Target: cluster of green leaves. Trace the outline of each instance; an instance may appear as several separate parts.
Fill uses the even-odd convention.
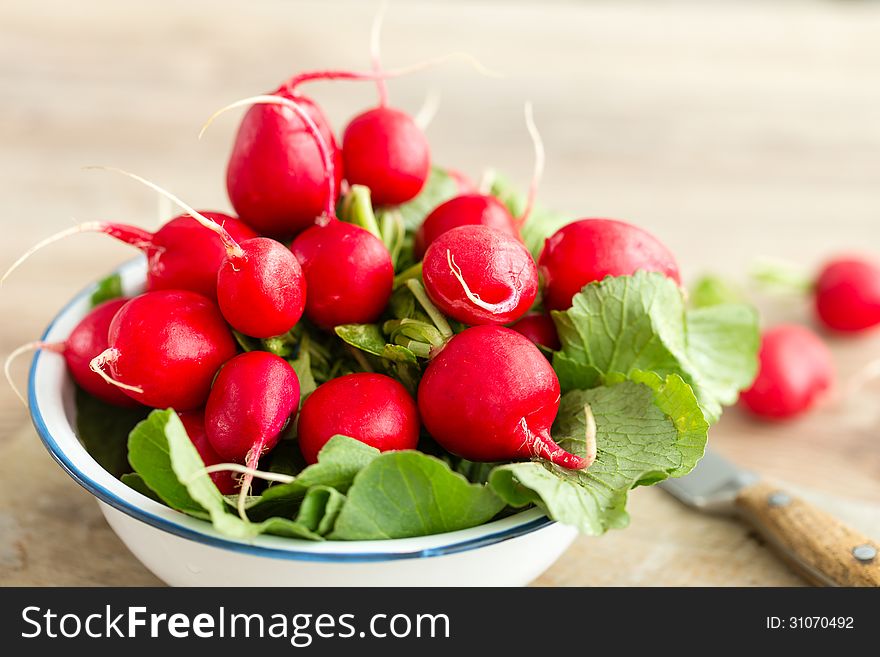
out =
[[[574,299],[570,310],[552,313],[563,347],[551,356],[564,394],[551,435],[564,449],[583,456],[595,449],[596,459],[586,471],[570,471],[540,459],[503,463],[474,463],[455,457],[424,435],[418,451],[383,453],[344,436],[333,437],[310,467],[303,463],[293,436],[288,436],[262,461],[265,469],[292,477],[288,483],[273,483],[248,500],[244,519],[214,486],[176,414],[169,409],[145,412],[113,409],[81,393],[77,396],[79,436],[96,459],[133,488],[180,511],[212,522],[218,531],[240,539],[266,533],[312,540],[373,540],[424,535],[476,526],[513,509],[536,505],[553,518],[593,535],[627,525],[626,500],[630,489],[689,473],[703,454],[710,425],[754,377],[759,336],[755,312],[714,280],[701,284],[690,307],[681,288],[661,274],[641,273],[590,283]],[[463,327],[440,315],[422,288],[420,266],[411,259],[412,234],[431,209],[457,192],[454,179],[436,168],[421,195],[408,204],[392,209],[372,209],[368,189],[355,187],[340,205],[340,217],[375,233],[391,251],[397,275],[389,307],[379,323],[338,326],[333,333],[319,331],[304,321],[287,334],[263,340],[237,335],[242,350],[262,349],[286,358],[298,373],[304,398],[323,382],[352,371],[377,371],[394,376],[415,393],[421,373],[431,355]],[[545,239],[567,221],[567,217],[536,207],[524,228],[524,239],[536,258]],[[525,201],[501,176],[495,175],[490,189],[516,216]],[[96,291],[96,298],[114,294],[114,281],[108,281]]]

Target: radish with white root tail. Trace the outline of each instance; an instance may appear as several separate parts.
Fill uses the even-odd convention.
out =
[[[3,280],[35,252],[48,245],[73,234],[88,232],[100,232],[143,251],[147,260],[146,290],[175,289],[189,290],[216,299],[217,273],[227,252],[219,235],[205,230],[196,219],[187,215],[180,215],[171,219],[153,233],[135,226],[111,222],[87,222],[60,232],[41,241],[20,257],[3,276]],[[216,212],[200,211],[201,215],[222,226],[233,239],[240,242],[257,236],[247,225],[231,216]]]
[[[233,357],[237,351],[235,340],[216,304],[205,296],[182,290],[161,290],[143,294],[130,300],[121,307],[111,321],[108,333],[108,348],[91,360],[90,368],[108,383],[115,386],[134,400],[150,407],[186,411],[201,407],[207,399],[213,379],[221,365]]]
[[[354,373],[330,380],[318,387],[304,402],[298,419],[297,434],[300,449],[307,463],[316,463],[321,449],[335,435],[345,435],[382,451],[416,449],[419,437],[419,423],[416,403],[402,384],[386,375],[370,373]]]
[[[227,167],[227,190],[231,203],[242,220],[262,234],[278,238],[290,238],[312,225],[325,206],[325,179],[331,169],[334,180],[332,203],[336,203],[344,171],[343,158],[327,119],[317,103],[299,91],[299,86],[308,82],[325,80],[376,81],[407,75],[455,59],[464,60],[485,75],[495,75],[466,53],[453,53],[400,69],[378,72],[358,72],[339,70],[324,70],[300,73],[290,78],[269,95],[296,103],[304,112],[291,111],[292,105],[281,103],[247,103],[240,101],[218,111],[215,116],[233,107],[251,104],[239,127]],[[325,155],[314,136],[316,130],[330,156]]]
[[[342,154],[345,178],[351,185],[362,185],[369,188],[373,202],[378,206],[398,205],[414,198],[421,191],[429,175],[431,162],[429,144],[422,128],[406,112],[388,106],[387,84],[384,78],[377,78],[376,82],[379,95],[379,105],[356,116],[348,124],[343,133],[342,144]],[[381,75],[380,51],[380,32],[385,10],[384,5],[377,14],[371,32],[371,55],[374,73]]]
[[[261,351],[253,351],[238,355],[223,366],[216,378],[207,401],[205,412],[205,425],[208,439],[215,452],[225,460],[244,464],[249,469],[256,470],[262,455],[275,447],[284,429],[297,410],[300,398],[299,378],[288,362],[276,355]],[[239,512],[244,518],[244,502],[250,490],[253,476],[247,473],[242,480],[239,501]]]
[[[206,230],[211,231],[219,238],[226,253],[216,275],[216,298],[225,319],[236,330],[251,337],[266,338],[286,333],[297,323],[302,315],[306,298],[306,281],[298,262],[284,245],[270,238],[256,237],[237,242],[223,226],[198,212],[170,192],[143,177],[115,168],[105,168],[133,179],[164,196],[181,207]]]
[[[428,248],[440,235],[454,228],[466,225],[482,225],[499,230],[519,239],[521,227],[527,220],[531,213],[543,173],[545,158],[544,146],[534,122],[531,103],[525,105],[525,118],[528,131],[532,139],[534,151],[534,168],[525,207],[519,217],[515,218],[501,201],[492,195],[471,191],[459,195],[442,203],[430,212],[419,227],[414,238],[414,255],[417,260],[421,260]],[[458,186],[464,184],[456,178]]]
[[[542,458],[562,467],[579,470],[589,467],[595,457],[595,444],[582,456],[569,453],[552,440],[550,430],[560,404],[560,385],[550,363],[533,343],[515,331],[499,326],[480,326],[467,329],[453,337],[430,362],[418,387],[418,406],[421,419],[430,435],[449,452],[470,460],[490,462],[524,458]]]
[[[422,270],[425,288],[430,298],[443,313],[468,325],[505,324],[515,321],[524,315],[534,303],[539,287],[537,267],[531,255],[522,242],[507,233],[481,225],[465,225],[448,231],[439,236],[429,248],[424,258]]]
[[[91,310],[73,329],[67,339],[59,343],[33,342],[23,345],[12,352],[6,359],[5,368],[6,378],[21,401],[27,405],[26,401],[12,380],[10,367],[14,359],[23,353],[34,350],[45,350],[60,354],[65,360],[68,371],[75,382],[88,393],[105,402],[116,406],[129,407],[137,406],[137,402],[115,386],[90,369],[90,361],[108,348],[108,333],[111,322],[117,313],[130,299],[120,298],[103,302]]]
[[[320,216],[313,218],[314,225],[298,235],[289,248],[301,266],[308,291],[304,314],[319,327],[329,329],[339,324],[372,322],[378,318],[386,306],[391,295],[394,272],[390,253],[382,241],[366,229],[339,220],[335,214],[336,179],[331,150],[314,123],[296,101],[276,96],[257,96],[238,101],[218,111],[211,117],[203,130],[221,113],[233,107],[252,104],[274,104],[286,106],[299,115],[310,130],[324,161],[327,175],[324,181],[324,205]]]
[[[652,235],[640,228],[622,221],[607,219],[582,219],[563,226],[547,240],[539,259],[538,264],[543,284],[543,303],[548,310],[564,310],[571,307],[573,297],[586,285],[595,281],[600,281],[607,276],[629,276],[640,270],[661,273],[681,284],[678,266],[672,253]]]

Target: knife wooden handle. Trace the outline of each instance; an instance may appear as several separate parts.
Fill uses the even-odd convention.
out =
[[[880,587],[880,545],[842,523],[823,511],[770,484],[761,482],[742,488],[734,503],[739,511],[798,572],[813,584],[825,586],[864,587]]]

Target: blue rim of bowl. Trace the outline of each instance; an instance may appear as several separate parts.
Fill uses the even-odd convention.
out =
[[[324,562],[377,562],[434,557],[455,554],[503,542],[539,530],[556,522],[547,517],[543,516],[518,526],[452,544],[404,552],[362,552],[358,553],[326,552],[310,552],[275,548],[237,541],[209,535],[178,524],[144,510],[117,495],[92,479],[78,468],[59,446],[49,430],[41,412],[36,393],[35,375],[42,352],[36,351],[29,371],[28,398],[32,421],[47,451],[72,479],[101,501],[121,512],[156,528],[182,538],[219,548],[255,556],[289,560]],[[59,319],[87,295],[92,293],[97,287],[93,284],[76,294],[54,317],[42,334],[41,340],[45,340]],[[113,272],[118,273],[132,266],[137,261],[130,261]]]

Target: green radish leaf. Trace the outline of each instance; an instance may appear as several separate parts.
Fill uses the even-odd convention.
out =
[[[119,273],[114,273],[98,282],[98,283],[90,298],[91,306],[94,307],[104,302],[124,296],[121,277]]]
[[[282,358],[289,358],[294,356],[300,351],[300,342],[290,331],[280,335],[262,339],[261,341],[263,350],[267,351]]]
[[[445,462],[417,451],[383,452],[358,473],[347,495],[347,500],[336,520],[335,528],[328,538],[342,540],[373,540],[421,536],[463,529],[487,522],[505,507],[505,503],[487,486],[468,482],[464,476],[451,470]]]
[[[260,463],[260,468],[270,472],[291,476],[295,475],[304,469],[306,465],[301,453],[297,440],[281,440],[274,449],[263,457]]]
[[[571,222],[574,218],[569,215],[546,209],[536,204],[533,208],[521,231],[523,240],[533,257],[537,260],[543,248],[545,240],[563,226]],[[514,217],[520,217],[525,208],[527,195],[519,192],[506,177],[493,171],[490,189],[490,194],[500,200],[508,209]]]
[[[552,357],[553,366],[559,380],[562,393],[580,389],[589,389],[600,385],[602,381],[602,373],[592,365],[578,361],[568,356],[563,352],[555,352]]]
[[[328,531],[344,500],[337,496],[318,490],[301,518],[269,517],[258,523],[245,520],[232,513],[229,505],[204,469],[204,465],[176,413],[169,409],[154,411],[132,431],[130,439],[130,453],[137,472],[146,486],[171,507],[198,518],[210,520],[217,531],[232,538],[247,539],[265,533],[310,540],[324,540],[320,534],[312,530],[310,526]],[[134,479],[129,479],[129,484],[139,485]]]
[[[346,501],[345,496],[334,488],[327,486],[312,486],[304,497],[298,512],[296,522],[316,534],[323,536],[327,534],[332,530],[336,520]]]
[[[256,520],[273,516],[291,516],[307,493],[313,486],[331,487],[343,494],[347,491],[358,472],[379,455],[378,450],[361,442],[345,436],[334,436],[324,446],[318,454],[318,462],[303,469],[293,482],[271,486],[259,497],[250,502],[247,509],[249,517]]]
[[[131,466],[128,461],[128,436],[133,427],[147,416],[149,409],[144,407],[124,408],[108,404],[94,397],[77,387],[75,395],[77,436],[87,451],[97,463],[115,477],[131,472]]]
[[[458,186],[455,180],[445,171],[439,167],[433,166],[423,188],[417,196],[408,202],[392,209],[400,214],[407,232],[413,232],[419,227],[426,217],[434,208],[458,194]],[[380,220],[384,210],[379,210]]]
[[[497,466],[489,475],[490,487],[506,502],[515,508],[537,503],[554,520],[575,526],[584,534],[599,535],[611,528],[625,528],[629,520],[625,508],[628,491],[635,486],[652,484],[667,478],[683,476],[692,470],[705,450],[708,427],[691,388],[677,375],[669,375],[664,381],[654,373],[632,372],[632,379],[589,390],[577,390],[564,395],[552,433],[555,440],[567,450],[583,456],[587,452],[588,412],[595,423],[596,461],[585,471],[569,470],[543,460]]]
[[[146,485],[171,508],[204,517],[205,508],[191,496],[187,488],[179,479],[171,461],[170,443],[172,438],[179,438],[181,433],[194,452],[195,451],[177,414],[171,409],[153,411],[131,431],[128,442],[129,460],[135,471],[143,480]],[[201,460],[195,452],[196,458],[203,468]]]
[[[248,352],[258,350],[264,350],[263,344],[261,340],[247,336],[233,329],[232,332],[238,345],[244,352]]]
[[[300,399],[301,403],[318,387],[312,370],[311,349],[311,339],[308,333],[304,333],[300,341],[299,350],[296,357],[287,360],[296,373],[299,382],[300,390]]]
[[[692,287],[689,294],[689,302],[693,309],[725,304],[738,304],[747,303],[746,297],[742,290],[733,283],[717,276],[707,275],[700,278]]]
[[[120,480],[134,490],[158,502],[162,502],[161,498],[147,486],[143,479],[139,474],[133,473],[126,473],[120,477]]]
[[[594,369],[604,377],[618,373],[627,376],[637,370],[653,372],[662,377],[676,373],[692,386],[708,419],[713,422],[721,415],[722,406],[735,403],[739,392],[750,384],[756,374],[759,333],[756,312],[749,306],[728,304],[686,311],[682,292],[674,281],[658,273],[637,272],[634,276],[607,277],[602,281],[589,284],[574,297],[572,308],[563,312],[551,312],[563,347],[554,357],[554,365],[564,374],[566,388],[585,386]]]
[[[379,325],[373,324],[347,324],[343,325],[339,325],[334,328],[335,333],[346,343],[356,348],[376,356],[382,357],[386,343],[386,339]]]

